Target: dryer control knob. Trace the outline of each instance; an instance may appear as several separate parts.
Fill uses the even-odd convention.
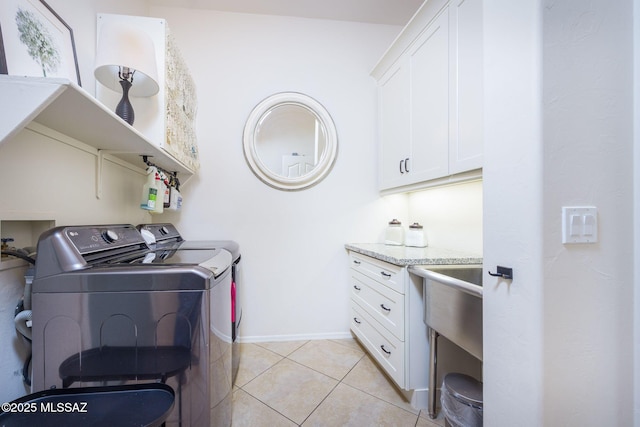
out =
[[[118,240],[119,238],[118,234],[115,231],[111,230],[105,230],[102,235],[105,241],[109,243],[112,243]]]

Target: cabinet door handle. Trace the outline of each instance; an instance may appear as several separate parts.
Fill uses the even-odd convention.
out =
[[[409,158],[406,158],[404,161],[404,168],[406,173],[409,173],[410,172],[408,166],[409,162]]]
[[[380,345],[380,347],[384,353],[388,354],[386,355],[391,355],[391,352],[385,349],[384,345]]]
[[[391,278],[391,274],[383,271],[381,271],[381,275],[386,278],[388,279]]]
[[[392,311],[391,310],[391,309],[386,307],[384,304],[380,304],[380,307],[384,310],[388,312]]]
[[[359,291],[362,289],[356,285],[353,285],[353,288],[358,291]]]
[[[399,169],[401,174],[404,174],[404,168],[403,168],[405,160],[401,160],[399,163]]]
[[[353,260],[353,263],[357,265],[360,265],[361,263],[361,262],[357,260]]]
[[[361,324],[361,320],[360,322],[357,317],[354,317],[353,319],[355,323],[360,324]]]

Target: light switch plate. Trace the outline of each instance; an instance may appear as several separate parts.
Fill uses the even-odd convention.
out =
[[[581,206],[577,207],[562,207],[562,244],[579,244],[596,243],[598,240],[598,225],[597,208],[590,206]]]

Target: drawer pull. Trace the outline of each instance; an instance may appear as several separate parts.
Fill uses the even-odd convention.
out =
[[[362,289],[356,285],[353,285],[353,288],[358,291],[359,291]]]
[[[391,274],[384,271],[381,271],[381,275],[386,278],[391,278],[392,275]]]
[[[355,316],[353,319],[355,323],[360,324],[361,324],[361,320],[360,322]]]
[[[360,265],[361,263],[361,261],[355,260],[353,260],[353,263],[357,265]]]
[[[388,354],[386,355],[391,355],[391,352],[385,349],[384,345],[380,345],[380,347],[384,353]]]
[[[380,307],[384,310],[388,312],[392,311],[391,310],[391,308],[387,308],[384,304],[380,304]]]

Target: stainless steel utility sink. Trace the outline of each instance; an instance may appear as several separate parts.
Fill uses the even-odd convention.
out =
[[[481,361],[483,344],[482,335],[482,282],[483,270],[482,265],[429,265],[427,266],[410,266],[408,271],[423,278],[424,312],[424,321],[430,328],[429,381],[428,414],[432,418],[436,418],[436,381],[437,341],[438,335],[443,335]]]
[[[483,270],[481,265],[445,265],[441,266],[417,266],[411,267],[411,272],[424,278],[424,321],[430,327],[477,358],[482,360],[482,276]]]

